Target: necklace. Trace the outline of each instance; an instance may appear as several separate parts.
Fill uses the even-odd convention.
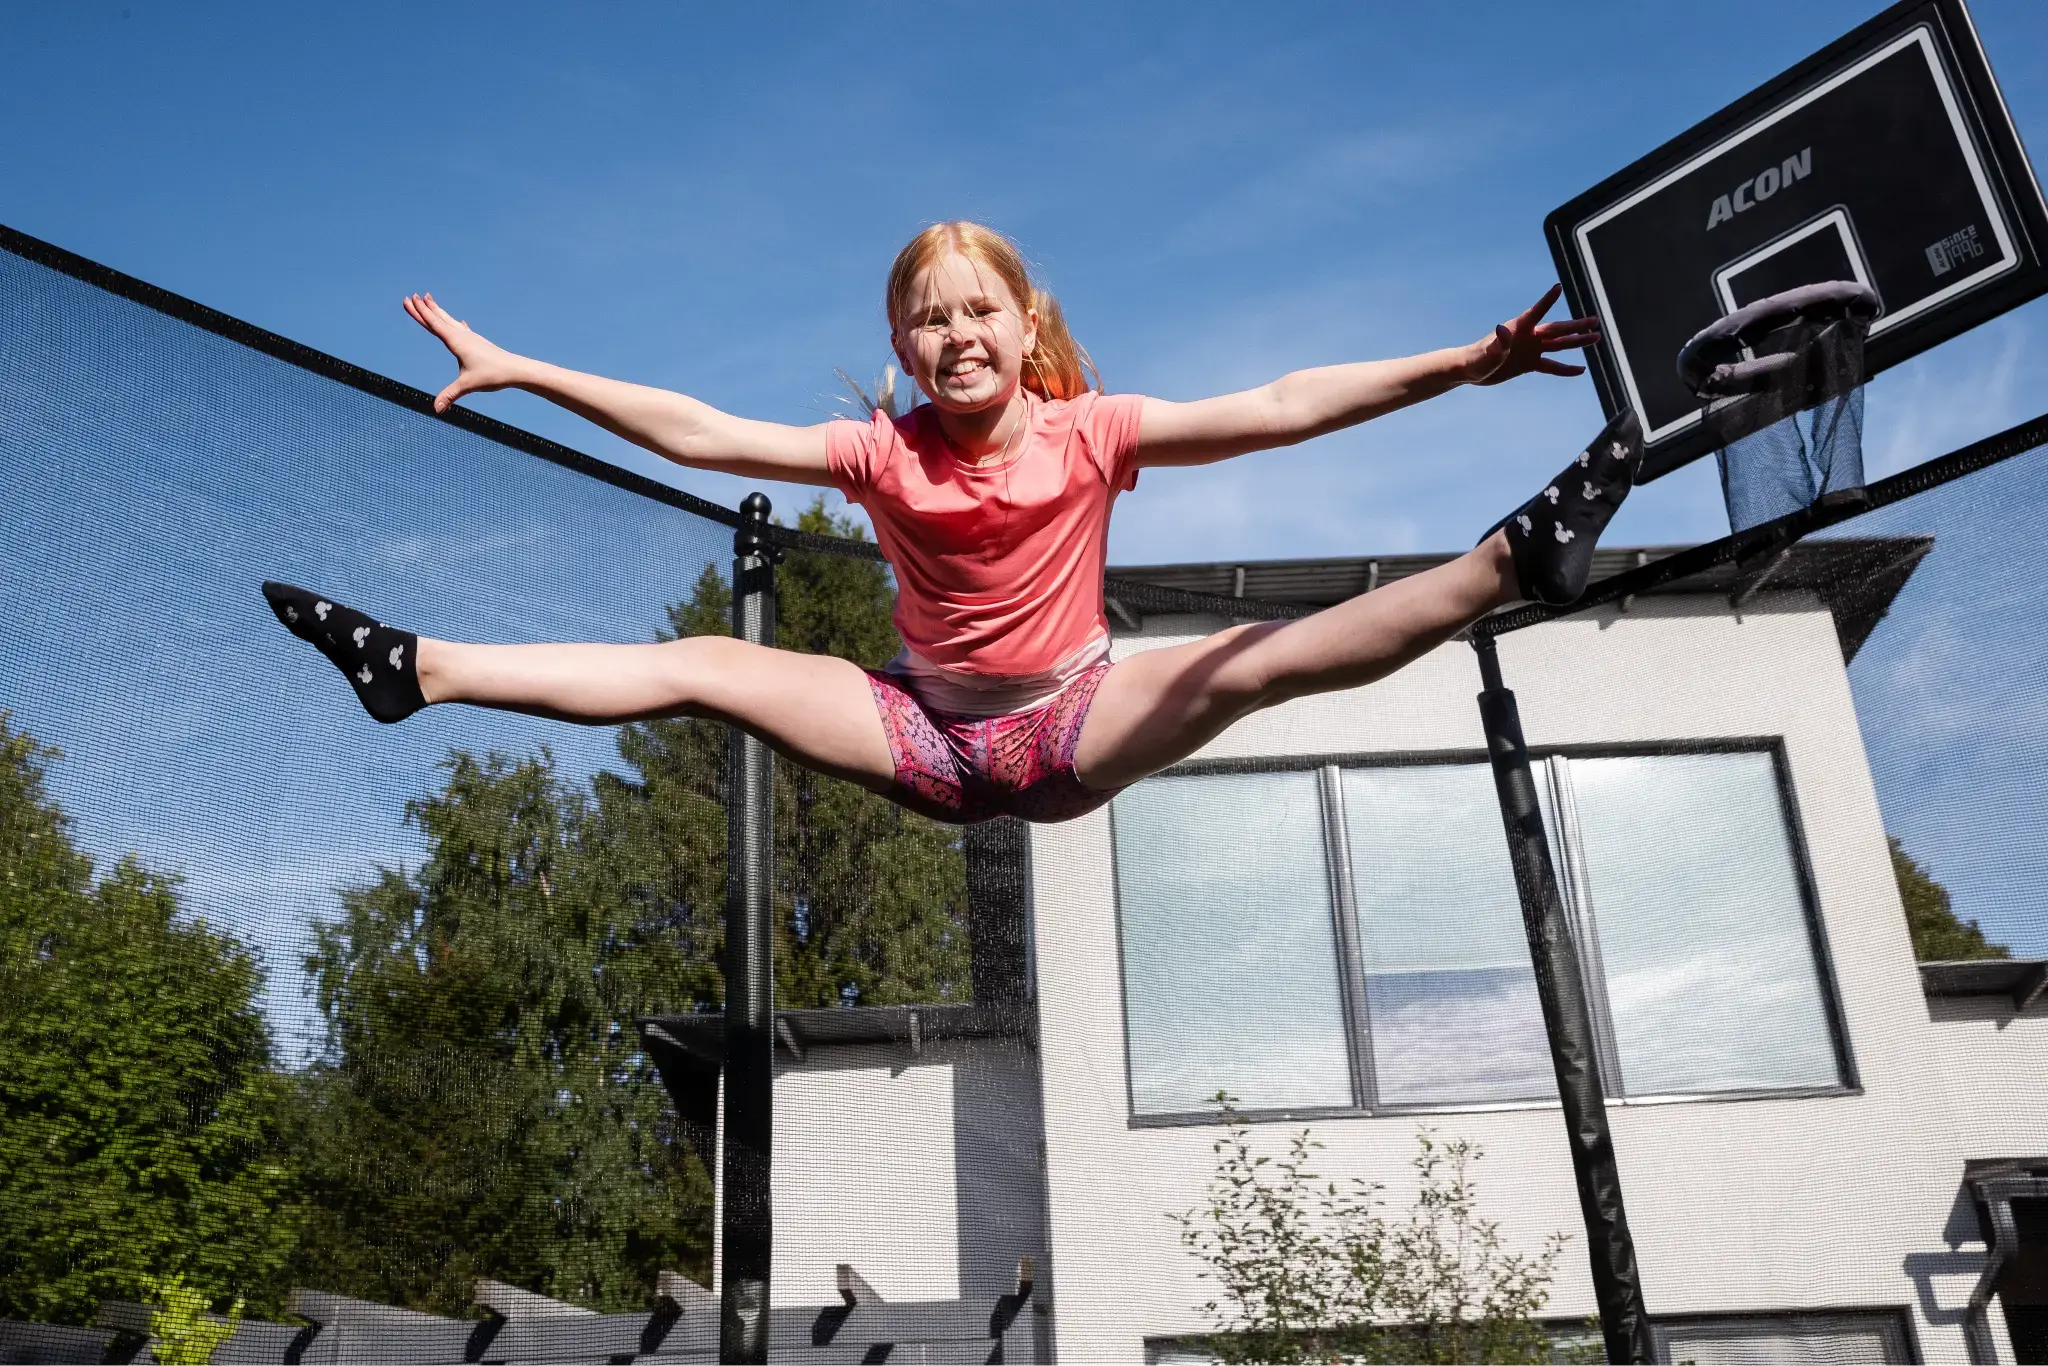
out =
[[[1024,411],[1017,416],[1013,423],[1012,429],[1001,448],[993,458],[974,462],[974,468],[989,468],[1001,466],[1007,461],[1013,444],[1017,441],[1019,434],[1029,423],[1031,397],[1028,390],[1021,390],[1024,400]]]

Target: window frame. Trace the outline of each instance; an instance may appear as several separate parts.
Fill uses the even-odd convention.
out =
[[[1116,944],[1119,1006],[1126,1095],[1126,1115],[1129,1127],[1181,1127],[1224,1122],[1221,1110],[1210,1110],[1141,1113],[1136,1106],[1136,1079],[1132,1049],[1130,987],[1121,879],[1117,865],[1118,836],[1115,802],[1108,809],[1111,826],[1111,865],[1109,874]],[[1359,1087],[1358,1036],[1353,1031],[1349,986],[1350,966],[1344,955],[1342,938],[1334,944],[1340,1006],[1353,1103],[1341,1106],[1305,1106],[1250,1109],[1236,1112],[1257,1122],[1356,1117],[1367,1113]],[[1151,778],[1315,771],[1319,763],[1289,760],[1275,762],[1232,760],[1190,761],[1162,770]],[[1317,794],[1324,837],[1325,879],[1333,879],[1329,847],[1330,818],[1323,788],[1324,780],[1318,777]],[[1332,928],[1344,917],[1349,902],[1340,900],[1334,880],[1330,884]]]
[[[1807,1325],[1824,1330],[1833,1327],[1875,1326],[1881,1321],[1895,1331],[1906,1363],[1915,1366],[1925,1360],[1916,1330],[1915,1314],[1905,1305],[1890,1304],[1723,1312],[1693,1312],[1653,1315],[1650,1320],[1655,1362],[1672,1362],[1670,1330],[1703,1327],[1752,1328],[1767,1332],[1772,1325]]]
[[[1848,1097],[1863,1093],[1791,769],[1782,736],[1755,736],[1676,741],[1553,745],[1530,750],[1532,770],[1550,802],[1545,828],[1573,942],[1582,964],[1608,1105],[1625,1107]],[[1795,886],[1804,915],[1825,1020],[1840,1080],[1833,1085],[1630,1095],[1611,1092],[1621,1074],[1597,932],[1597,910],[1585,894],[1582,851],[1577,848],[1576,812],[1567,777],[1572,759],[1768,753],[1779,810],[1790,846]],[[1342,976],[1339,997],[1349,1062],[1352,1105],[1241,1109],[1236,1117],[1252,1123],[1557,1109],[1561,1102],[1547,1099],[1399,1104],[1379,1100],[1341,782],[1344,769],[1490,764],[1484,750],[1456,749],[1196,760],[1172,766],[1157,777],[1314,771],[1321,812],[1335,954]],[[1119,1007],[1122,1017],[1128,1128],[1191,1127],[1225,1122],[1218,1109],[1141,1113],[1137,1108],[1130,1025],[1122,885],[1115,868],[1118,845],[1116,806],[1111,803],[1111,892],[1116,934]]]

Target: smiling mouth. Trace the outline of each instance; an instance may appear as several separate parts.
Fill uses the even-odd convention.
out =
[[[988,370],[987,361],[976,359],[960,361],[940,369],[939,374],[940,378],[949,380],[962,381],[971,379]]]

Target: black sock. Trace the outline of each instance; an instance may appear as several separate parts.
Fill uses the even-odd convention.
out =
[[[426,705],[417,681],[415,634],[383,625],[363,613],[286,583],[264,582],[261,589],[278,619],[296,636],[316,646],[345,675],[367,712],[381,723],[401,721]]]
[[[1496,527],[1505,531],[1513,557],[1520,589],[1525,599],[1551,605],[1567,605],[1582,596],[1589,580],[1596,541],[1633,486],[1642,459],[1642,426],[1635,412],[1624,409],[1546,488]]]

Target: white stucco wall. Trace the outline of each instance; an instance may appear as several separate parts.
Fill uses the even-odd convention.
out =
[[[1954,1207],[1964,1159],[2032,1154],[2048,1144],[2048,1012],[2019,1020],[1932,1020],[1912,957],[1833,622],[1813,600],[1775,594],[1739,617],[1721,599],[1654,597],[1505,637],[1499,652],[1531,746],[1782,737],[1862,1093],[1821,1098],[1617,1105],[1611,1111],[1625,1192],[1652,1314],[1908,1305],[1927,1360],[1966,1360],[1959,1311],[1982,1263],[1981,1246]],[[1198,1205],[1212,1168],[1213,1127],[1132,1127],[1129,1117],[1108,811],[1033,831],[1032,855],[1056,1346],[1062,1360],[1140,1360],[1145,1337],[1203,1332],[1212,1325],[1195,1308],[1213,1294],[1165,1215]],[[1302,700],[1244,721],[1196,757],[1239,758],[1461,750],[1483,758],[1473,651],[1454,642],[1386,681],[1349,693]],[[1554,1107],[1438,1114],[1426,1121],[1442,1135],[1478,1139],[1488,1154],[1480,1173],[1485,1208],[1517,1246],[1533,1249],[1553,1229],[1575,1232],[1551,1308],[1564,1317],[1593,1312],[1579,1212]],[[1322,1171],[1382,1180],[1396,1209],[1407,1204],[1416,1117],[1318,1120]],[[1178,643],[1221,623],[1156,618],[1116,642],[1116,655]],[[1272,1124],[1259,1133],[1276,1151],[1294,1126]]]
[[[837,1305],[836,1266],[852,1265],[887,1302],[987,1299],[1014,1291],[1019,1257],[1045,1260],[1038,1082],[1030,1053],[1015,1039],[934,1040],[914,1057],[907,1046],[812,1047],[801,1064],[778,1052],[775,1101],[773,1294],[778,1305]]]

